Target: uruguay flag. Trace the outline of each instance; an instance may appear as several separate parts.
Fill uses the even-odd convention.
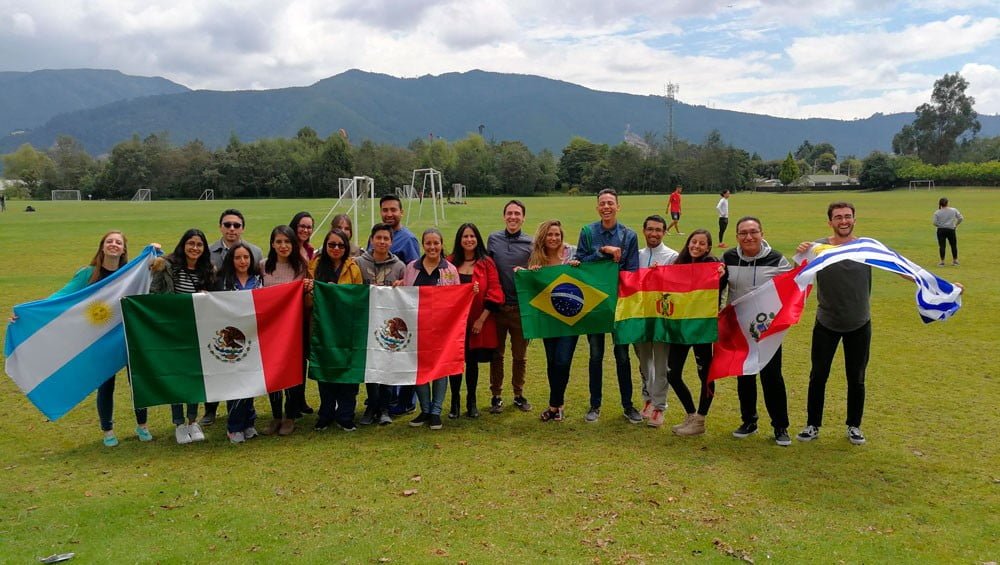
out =
[[[851,260],[902,275],[914,281],[917,286],[916,299],[918,312],[925,323],[947,319],[956,313],[961,306],[961,289],[949,282],[936,276],[887,247],[879,241],[869,238],[860,238],[838,246],[818,244],[803,253],[795,255],[795,262],[800,263],[804,261],[808,263],[794,279],[802,288],[813,283],[818,272],[827,266],[845,260]]]
[[[67,295],[44,299],[15,306],[13,311],[17,319],[6,327],[5,353],[5,371],[44,415],[52,421],[60,418],[126,365],[127,358],[120,303],[121,297],[148,293],[151,261],[161,252],[148,245],[140,255],[103,280]]]

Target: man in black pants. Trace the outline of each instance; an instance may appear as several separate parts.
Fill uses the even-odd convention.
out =
[[[772,249],[764,238],[761,222],[757,217],[746,216],[739,219],[736,225],[736,234],[738,246],[725,252],[722,257],[728,273],[728,299],[730,303],[792,268],[787,259],[779,252]],[[774,356],[760,371],[760,379],[766,408],[771,419],[775,442],[782,446],[792,445],[787,429],[789,424],[788,417],[786,389],[782,373],[782,351],[780,346]],[[733,432],[733,436],[741,439],[755,433],[758,428],[756,375],[738,375],[737,388],[740,405],[742,425]]]
[[[809,380],[807,426],[796,436],[799,441],[810,441],[818,438],[823,416],[826,384],[838,345],[843,340],[847,391],[847,438],[855,445],[865,444],[866,440],[860,429],[865,399],[865,374],[869,358],[872,329],[870,317],[870,301],[872,277],[870,266],[854,261],[843,261],[829,266],[817,273],[817,289],[818,305],[811,350],[812,367]],[[828,206],[828,223],[834,235],[812,242],[801,242],[796,252],[805,252],[816,243],[822,244],[841,245],[854,240],[855,208],[848,202],[835,202]]]

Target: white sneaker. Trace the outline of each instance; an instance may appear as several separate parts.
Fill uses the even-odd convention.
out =
[[[244,438],[248,440],[258,436],[259,434],[255,427],[252,426],[247,428],[243,432]]]
[[[193,442],[188,426],[184,424],[176,425],[175,432],[175,437],[178,444],[187,444]]]
[[[205,439],[204,433],[198,423],[190,423],[188,427],[190,435],[192,441],[197,442],[204,441]]]
[[[862,433],[859,427],[849,426],[847,429],[847,437],[852,444],[857,445],[862,445],[866,443],[866,439]]]
[[[228,432],[227,435],[231,443],[236,444],[242,443],[245,441],[245,437],[244,432]]]

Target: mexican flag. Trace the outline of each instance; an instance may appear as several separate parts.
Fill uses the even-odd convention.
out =
[[[575,267],[567,265],[549,266],[534,270],[526,269],[515,272],[515,281],[520,309],[523,334],[526,339],[607,333],[613,330],[619,266],[612,261],[585,262]]]
[[[134,401],[137,408],[166,404],[230,400],[255,397],[303,383],[303,293],[301,280],[276,286],[245,291],[136,296],[123,299],[122,306]]]
[[[757,374],[773,358],[789,328],[799,321],[812,285],[801,288],[794,278],[801,272],[805,265],[779,275],[735,301],[724,309],[719,318],[719,339],[715,346],[713,360],[710,367],[708,380],[712,381],[722,377]]]
[[[466,323],[473,296],[473,284],[444,286],[394,287],[324,283],[316,281],[313,292],[314,301],[308,375],[317,381],[346,383],[377,383],[391,385],[417,385],[464,371]]]
[[[619,277],[618,298],[615,314],[614,340],[616,344],[628,344],[646,342],[661,342],[683,344],[699,344],[716,342],[717,336],[717,321],[719,298],[719,262],[650,267],[631,272],[622,272]]]

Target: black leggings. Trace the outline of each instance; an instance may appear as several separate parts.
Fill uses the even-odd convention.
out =
[[[697,365],[697,372],[701,383],[699,404],[696,412],[703,416],[707,415],[712,402],[715,389],[715,383],[707,384],[708,371],[713,357],[712,344],[697,344],[693,345],[677,344],[671,344],[668,356],[668,366],[667,379],[684,408],[686,413],[691,414],[696,411],[692,396],[688,388],[683,382],[682,375],[684,366],[689,350],[693,348]]]
[[[718,243],[722,243],[724,239],[724,235],[728,226],[729,221],[727,217],[720,217],[718,220],[719,230]]]
[[[958,256],[957,239],[956,230],[952,228],[937,228],[937,238],[939,249],[939,254],[941,262],[945,260],[946,242],[951,244],[952,258],[953,260],[957,260]]]

